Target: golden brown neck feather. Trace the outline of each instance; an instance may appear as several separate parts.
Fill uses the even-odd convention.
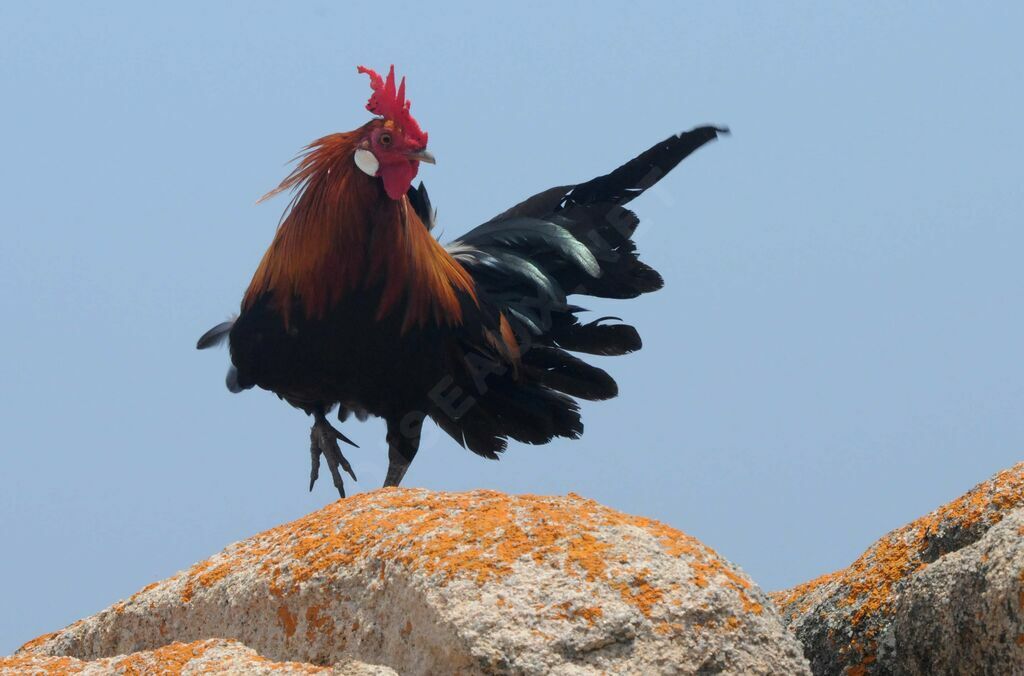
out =
[[[261,262],[244,297],[241,309],[246,310],[267,293],[287,323],[296,310],[310,318],[321,319],[350,292],[373,288],[381,288],[377,320],[397,311],[404,312],[403,330],[431,322],[441,325],[462,323],[459,291],[476,300],[472,278],[434,239],[404,197],[398,202],[386,197],[379,179],[365,175],[354,166],[353,154],[359,141],[378,120],[356,131],[324,137],[311,144],[296,169],[277,188],[262,199],[293,188],[299,189]],[[301,307],[292,307],[297,299]]]

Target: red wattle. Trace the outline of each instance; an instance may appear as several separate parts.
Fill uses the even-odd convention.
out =
[[[378,174],[383,182],[385,190],[390,198],[394,200],[400,200],[407,192],[418,171],[419,161],[402,161],[381,165]]]

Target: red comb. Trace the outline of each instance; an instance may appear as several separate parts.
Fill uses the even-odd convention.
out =
[[[375,70],[362,66],[358,66],[358,72],[369,76],[371,88],[373,92],[366,106],[367,111],[391,121],[399,127],[410,142],[426,147],[428,135],[420,129],[419,125],[409,112],[411,102],[405,99],[405,78],[403,77],[396,91],[394,66],[391,65],[386,82]]]

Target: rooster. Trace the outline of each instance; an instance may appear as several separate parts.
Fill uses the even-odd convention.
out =
[[[263,199],[291,189],[296,192],[242,300],[240,315],[211,329],[198,340],[199,350],[229,340],[231,363],[226,381],[229,391],[239,392],[258,385],[312,416],[310,491],[319,476],[321,455],[342,498],[345,494],[341,470],[356,478],[338,442],[356,445],[330,423],[326,416],[337,407],[339,420],[377,416],[386,420],[389,463],[384,486],[398,486],[417,453],[423,421],[428,417],[462,446],[485,458],[496,459],[510,440],[539,445],[558,437],[578,438],[584,430],[577,399],[602,400],[617,396],[617,384],[609,374],[572,354],[625,355],[642,347],[637,329],[609,316],[581,323],[582,308],[568,301],[571,295],[627,299],[662,288],[662,276],[639,260],[632,237],[639,220],[625,205],[652,186],[687,156],[728,129],[706,126],[665,139],[610,173],[579,184],[550,188],[521,202],[445,246],[430,234],[436,218],[424,185],[411,186],[422,162],[434,164],[425,133],[411,114],[403,77],[397,88],[393,65],[386,78],[363,66],[358,71],[369,76],[372,93],[366,107],[375,117],[354,131],[328,135],[310,144],[289,176]]]

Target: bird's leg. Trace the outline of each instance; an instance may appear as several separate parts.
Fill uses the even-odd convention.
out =
[[[311,444],[310,450],[311,460],[311,468],[309,489],[311,490],[319,475],[321,453],[326,460],[332,476],[333,482],[339,493],[340,497],[345,498],[344,484],[339,470],[339,466],[343,469],[356,481],[356,476],[351,466],[340,450],[338,441],[342,441],[358,448],[358,446],[330,424],[327,420],[323,411],[319,411],[314,414],[314,423],[310,432]]]
[[[387,439],[389,447],[389,465],[384,485],[386,487],[399,485],[417,452],[419,444],[423,418],[422,414],[410,413],[402,418],[387,418]]]

